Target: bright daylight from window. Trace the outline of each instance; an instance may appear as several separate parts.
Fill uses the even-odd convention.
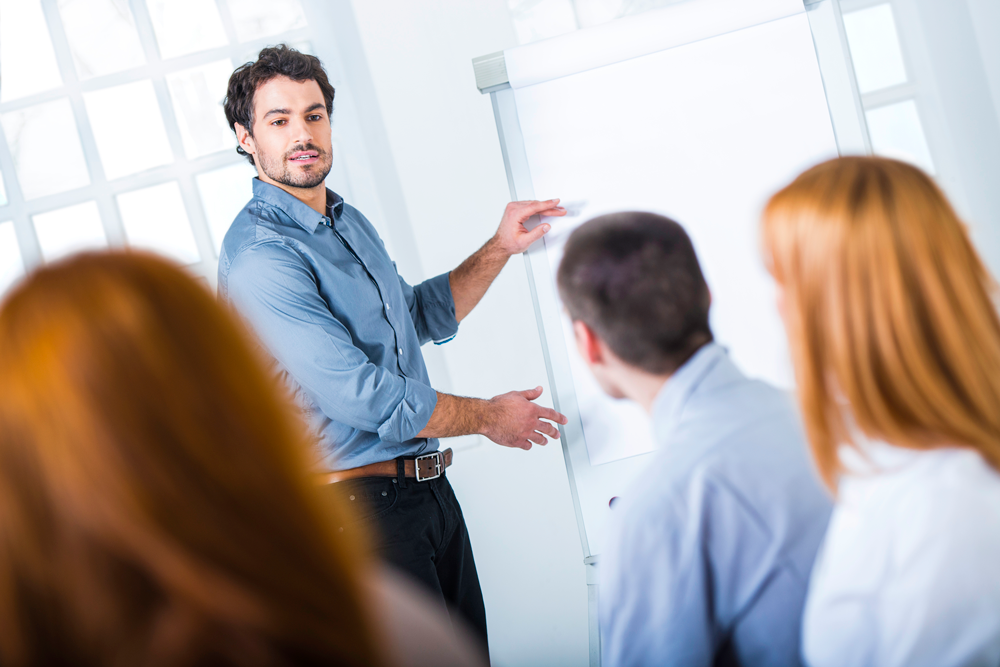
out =
[[[309,28],[300,0],[19,0],[0,0],[0,165],[0,294],[38,262],[49,262],[76,251],[125,244],[158,252],[177,260],[214,284],[218,251],[229,224],[250,197],[254,169],[235,153],[235,137],[226,123],[222,105],[230,73],[266,45],[283,41],[311,53]],[[141,147],[128,138],[142,135]],[[50,156],[59,153],[55,169]]]

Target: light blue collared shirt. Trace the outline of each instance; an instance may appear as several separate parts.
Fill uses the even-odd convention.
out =
[[[798,414],[791,397],[767,384],[744,377],[721,346],[709,342],[668,380],[653,404],[653,426],[660,452],[614,511],[609,541],[600,557],[600,615],[604,667],[624,665],[710,665],[779,666],[800,664],[800,625],[811,569],[830,515],[831,504],[811,466]]]
[[[418,438],[436,406],[437,394],[431,387],[420,346],[428,341],[447,342],[458,330],[448,273],[411,287],[399,275],[375,229],[362,214],[328,189],[328,216],[319,213],[281,189],[254,178],[253,197],[236,218],[224,240],[219,263],[219,294],[247,319],[282,371],[301,405],[307,410],[317,433],[323,458],[328,467],[337,470],[438,450],[438,440]]]

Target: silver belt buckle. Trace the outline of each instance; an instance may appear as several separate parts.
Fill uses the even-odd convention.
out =
[[[441,452],[433,452],[433,453],[417,457],[415,460],[415,472],[417,482],[427,481],[439,478],[442,474],[444,470],[444,458]],[[428,476],[421,476],[420,463],[423,460],[428,460],[435,459],[435,474]]]

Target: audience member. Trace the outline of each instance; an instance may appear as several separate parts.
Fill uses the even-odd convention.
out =
[[[238,324],[197,281],[167,261],[135,252],[82,255],[37,271],[9,296],[0,310],[0,580],[0,665],[335,665],[479,664],[450,628],[443,610],[417,598],[409,585],[369,564],[363,544],[337,538],[344,509],[321,500],[307,464],[308,446],[296,415]]]
[[[947,199],[928,176],[908,164],[880,158],[842,158],[809,169],[771,199],[762,218],[765,254],[780,288],[779,299],[793,353],[800,402],[813,455],[828,486],[836,493],[835,511],[811,580],[804,620],[803,649],[806,661],[813,666],[1000,666],[1000,322],[996,309],[997,288]]]
[[[714,339],[709,326],[710,295],[691,242],[681,225],[651,213],[619,213],[590,220],[569,237],[558,273],[558,288],[574,325],[579,351],[608,395],[634,400],[651,414],[660,452],[615,509],[611,538],[600,555],[600,617],[604,665],[799,665],[800,621],[812,564],[828,520],[831,505],[810,466],[801,427],[791,396],[764,383],[745,378]]]

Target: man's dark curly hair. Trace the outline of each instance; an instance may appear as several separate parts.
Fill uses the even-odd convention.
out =
[[[314,56],[302,53],[283,44],[261,50],[255,62],[248,62],[236,69],[230,77],[224,108],[227,121],[235,133],[235,123],[240,123],[253,137],[254,107],[254,94],[261,85],[278,76],[284,76],[294,81],[314,80],[319,86],[323,95],[328,116],[332,116],[335,89],[330,83],[320,60]],[[237,145],[237,153],[246,156],[253,165],[254,157]]]

